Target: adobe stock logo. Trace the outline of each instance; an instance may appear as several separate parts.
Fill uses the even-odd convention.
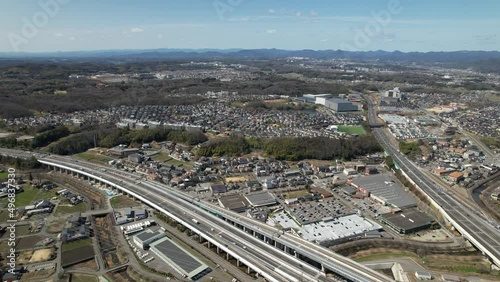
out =
[[[214,8],[220,20],[223,21],[226,19],[226,13],[230,13],[234,11],[235,8],[241,4],[244,0],[215,0],[213,3]]]
[[[37,3],[40,9],[33,14],[31,18],[21,17],[22,25],[20,33],[9,32],[7,36],[12,47],[15,52],[19,52],[20,46],[29,43],[29,40],[33,38],[38,34],[40,29],[44,28],[49,22],[50,19],[55,17],[59,13],[62,6],[67,4],[71,0],[41,0]]]
[[[351,43],[343,42],[341,44],[341,50],[362,50],[369,46],[374,38],[382,34],[384,28],[390,25],[393,19],[393,16],[399,14],[403,11],[403,7],[400,0],[390,0],[387,4],[386,8],[379,11],[371,11],[372,19],[368,21],[365,25],[363,29],[356,29],[354,35],[353,39]],[[411,0],[405,0],[408,1],[413,1]]]

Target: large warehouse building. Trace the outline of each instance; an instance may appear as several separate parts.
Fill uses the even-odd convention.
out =
[[[143,249],[148,249],[151,243],[152,243],[162,238],[166,235],[159,227],[155,227],[157,228],[151,228],[141,232],[133,236],[133,242],[139,247]]]
[[[357,105],[355,105],[351,102],[340,99],[327,99],[325,102],[325,106],[330,109],[331,109],[336,112],[343,112],[358,111],[359,109]]]
[[[363,176],[349,180],[348,183],[353,186],[359,191],[363,192],[367,196],[368,196],[384,205],[390,206],[395,210],[408,208],[416,206],[416,202],[399,182],[389,174],[380,174],[378,175]]]
[[[381,221],[389,227],[395,231],[401,234],[406,234],[416,232],[430,227],[433,221],[430,217],[423,213],[415,209],[411,209],[403,212],[392,214],[385,214],[381,215]]]
[[[209,267],[199,259],[192,255],[179,245],[171,240],[167,237],[158,240],[150,245],[150,250],[178,272],[184,276],[192,280],[196,281],[207,273],[211,271]]]

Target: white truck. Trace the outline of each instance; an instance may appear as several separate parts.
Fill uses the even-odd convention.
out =
[[[192,220],[194,223],[199,224],[199,221],[193,218]]]

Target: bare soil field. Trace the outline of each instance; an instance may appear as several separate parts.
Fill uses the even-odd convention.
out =
[[[62,232],[67,221],[68,216],[63,216],[65,217],[50,217],[47,221],[47,232],[50,233],[54,234]]]
[[[30,250],[26,251],[20,253],[18,257],[18,263],[21,264],[33,263],[42,262],[50,260],[54,257],[55,253],[55,249],[53,248],[48,248],[44,249],[39,249],[34,251]]]
[[[47,249],[39,249],[34,251],[32,256],[30,260],[30,263],[34,263],[39,262],[50,260],[54,255],[55,253],[55,249],[53,248],[49,248]]]
[[[225,179],[225,183],[236,183],[243,182],[248,180],[248,178],[249,177],[241,175],[243,176],[226,177]]]

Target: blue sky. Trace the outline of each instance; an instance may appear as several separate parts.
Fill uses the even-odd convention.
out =
[[[325,49],[427,51],[476,50],[500,50],[500,1],[494,0],[473,1],[455,0],[432,1],[426,0],[354,0],[346,1],[324,0],[153,0],[146,1],[118,0],[1,0],[0,8],[0,52],[22,51],[28,52],[96,50],[111,49],[194,48],[269,48],[292,49]],[[44,7],[43,3],[48,3],[50,8]]]

